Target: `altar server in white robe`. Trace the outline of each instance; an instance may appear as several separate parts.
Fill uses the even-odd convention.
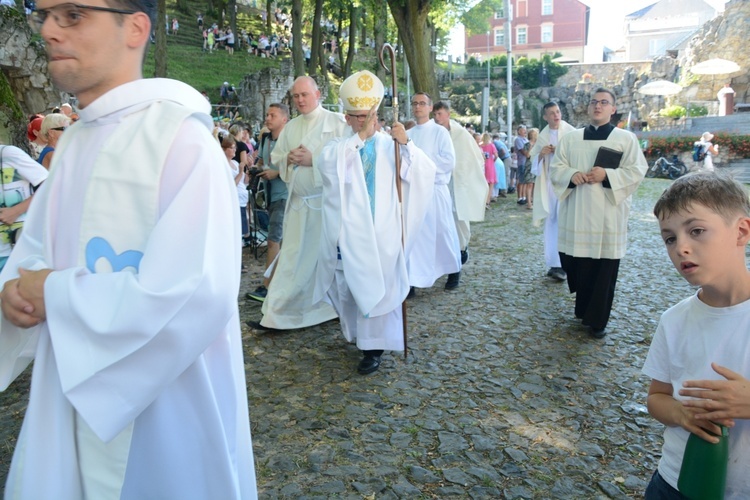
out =
[[[555,151],[561,137],[576,128],[562,120],[560,108],[556,102],[549,102],[543,106],[543,117],[548,125],[542,129],[531,152],[532,172],[537,178],[534,187],[533,223],[538,226],[544,220],[544,252],[545,262],[548,269],[547,276],[559,281],[564,281],[567,277],[562,267],[558,250],[558,214],[559,202],[553,188],[549,174],[549,167],[554,157]]]
[[[459,239],[461,260],[462,265],[468,261],[469,253],[468,248],[471,236],[470,223],[484,221],[486,201],[489,187],[484,174],[484,158],[481,150],[469,132],[457,122],[450,119],[450,102],[440,101],[433,106],[434,121],[449,131],[456,157],[456,165],[449,185],[454,204],[453,213]]]
[[[391,130],[392,136],[376,131],[378,105],[383,97],[383,86],[377,76],[368,71],[359,71],[344,81],[339,92],[346,112],[346,119],[354,132],[351,136],[330,141],[318,159],[323,185],[324,212],[323,233],[316,272],[315,291],[316,298],[328,296],[339,315],[343,333],[348,342],[355,342],[364,355],[356,370],[362,375],[378,370],[383,350],[404,350],[401,304],[410,290],[406,261],[431,202],[434,188],[435,164],[408,139],[403,124],[395,123]],[[399,203],[396,186],[395,150],[394,140],[400,143],[403,208]],[[401,240],[402,211],[404,227],[404,247]]]
[[[51,76],[57,87],[78,97],[81,119],[63,134],[52,163],[49,178],[35,196],[21,237],[1,275],[0,386],[4,389],[34,359],[29,402],[6,484],[5,499],[203,498],[242,499],[257,498],[248,416],[247,396],[237,300],[242,251],[235,188],[220,147],[213,137],[209,103],[193,88],[173,80],[141,79],[141,62],[150,36],[155,5],[135,1],[113,11],[104,0],[93,0],[94,11],[57,0],[39,0],[34,18],[46,43]]]
[[[325,110],[320,104],[320,92],[313,78],[305,76],[296,79],[291,90],[293,102],[300,115],[288,122],[282,131],[271,155],[273,165],[278,167],[282,179],[288,184],[288,195],[281,246],[272,280],[262,307],[263,316],[260,323],[247,322],[252,328],[293,329],[316,325],[336,318],[336,313],[330,304],[324,301],[313,301],[314,272],[320,240],[322,219],[322,184],[317,162],[317,158],[324,145],[333,138],[342,136],[349,129],[342,114]]]
[[[431,207],[427,212],[424,224],[415,242],[414,248],[409,257],[408,264],[411,287],[429,288],[443,275],[449,275],[445,288],[449,290],[458,288],[461,268],[460,255],[460,245],[453,214],[453,202],[449,188],[456,161],[455,150],[448,130],[429,119],[433,108],[431,97],[425,93],[417,93],[411,98],[412,112],[417,124],[406,132],[410,138],[436,165],[435,188]]]
[[[646,172],[647,164],[635,134],[610,125],[611,116],[616,112],[615,94],[605,89],[598,89],[591,97],[588,107],[590,126],[570,132],[560,139],[550,171],[553,186],[560,200],[558,245],[562,266],[567,274],[569,290],[576,293],[575,314],[589,328],[592,337],[600,339],[605,337],[613,301],[620,260],[625,254],[627,242],[627,226],[632,194],[636,191]],[[602,146],[623,154],[615,168],[604,168],[594,163]]]

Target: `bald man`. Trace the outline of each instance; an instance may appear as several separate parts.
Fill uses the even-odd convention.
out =
[[[287,183],[289,193],[285,215],[281,249],[262,309],[263,317],[260,322],[249,321],[248,326],[261,330],[276,329],[294,329],[315,325],[337,317],[333,307],[325,301],[313,303],[314,270],[317,261],[322,230],[322,182],[316,159],[325,144],[331,139],[343,136],[348,129],[343,115],[323,109],[320,103],[320,92],[316,83],[312,78],[305,76],[296,79],[290,91],[294,105],[300,114],[286,125],[280,135],[271,156],[271,163],[279,168],[280,177]]]

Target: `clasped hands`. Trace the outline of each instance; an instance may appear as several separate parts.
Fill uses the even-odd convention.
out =
[[[571,177],[571,181],[574,185],[578,186],[584,184],[594,184],[603,182],[607,177],[606,173],[606,169],[601,167],[595,166],[587,173],[577,172]]]
[[[0,305],[4,317],[13,324],[22,328],[29,328],[37,325],[46,320],[46,312],[44,300],[44,286],[47,276],[52,272],[51,268],[34,271],[19,268],[19,278],[13,279],[6,282],[0,294]]]
[[[726,380],[691,380],[683,382],[683,388],[679,390],[679,395],[694,398],[680,401],[685,408],[694,412],[693,418],[706,424],[711,422],[729,427],[734,426],[734,419],[750,419],[750,381],[740,374],[712,362],[712,369]]]

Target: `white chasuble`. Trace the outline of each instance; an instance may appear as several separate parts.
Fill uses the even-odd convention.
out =
[[[323,178],[324,210],[323,233],[316,271],[315,298],[323,298],[332,286],[336,269],[340,267],[349,292],[359,311],[359,324],[366,328],[367,322],[400,310],[401,304],[410,290],[406,262],[431,202],[434,188],[435,164],[421,151],[411,143],[400,148],[403,203],[404,248],[401,241],[402,208],[399,204],[396,186],[395,157],[393,139],[385,133],[376,133],[374,137],[376,154],[375,165],[374,210],[373,214],[359,150],[365,146],[357,134],[332,141],[325,147],[319,159],[320,170]],[[379,337],[361,349],[403,349],[400,322],[394,322],[396,327],[372,335]],[[358,337],[356,327],[344,332],[349,342]]]
[[[301,328],[318,324],[335,318],[336,314],[331,305],[323,301],[313,301],[314,272],[320,240],[322,220],[321,209],[323,203],[321,181],[317,157],[326,143],[336,137],[341,137],[349,129],[342,115],[328,111],[319,106],[309,114],[296,117],[287,124],[282,131],[271,155],[273,164],[278,166],[281,178],[287,183],[289,193],[285,213],[281,249],[277,258],[276,267],[262,308],[263,316],[261,324],[267,327],[279,329]],[[313,166],[298,166],[287,162],[288,153],[302,144],[312,152]]]
[[[63,135],[49,177],[31,205],[26,228],[0,278],[4,282],[17,276],[17,268],[53,268],[45,283],[46,322],[27,331],[0,320],[0,386],[5,389],[17,372],[34,359],[30,399],[6,486],[6,498],[257,498],[237,304],[241,247],[235,188],[220,148],[212,136],[208,105],[201,95],[183,83],[160,79],[131,81],[108,92],[81,111],[81,119]]]

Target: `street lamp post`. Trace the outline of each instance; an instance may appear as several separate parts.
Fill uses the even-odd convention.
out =
[[[512,93],[512,7],[512,3],[508,0],[504,0],[504,5],[506,17],[505,32],[505,40],[507,52],[507,72],[506,76],[507,86],[507,139],[509,143],[512,139],[513,116]]]
[[[487,52],[486,56],[487,64],[487,85],[483,92],[482,124],[483,132],[488,132],[489,118],[489,104],[490,82],[490,31],[487,31]]]

